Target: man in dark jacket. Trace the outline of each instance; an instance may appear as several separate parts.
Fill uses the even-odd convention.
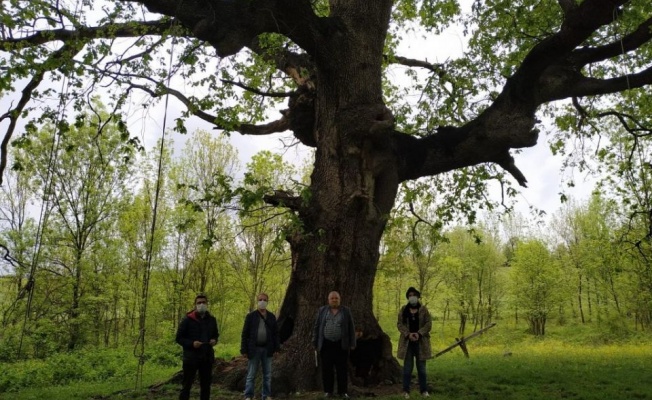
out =
[[[275,315],[267,310],[268,295],[264,293],[260,293],[257,297],[257,309],[251,312],[246,316],[242,332],[240,353],[248,358],[248,366],[245,389],[245,400],[251,400],[254,396],[254,391],[255,379],[259,364],[262,365],[263,378],[262,397],[263,400],[271,400],[271,364],[273,355],[280,347],[277,323]]]
[[[342,398],[349,398],[347,393],[348,379],[348,365],[349,351],[356,348],[356,339],[354,322],[350,309],[340,305],[340,294],[334,291],[328,294],[328,305],[320,308],[315,321],[312,340],[314,348],[319,352],[321,360],[322,375],[325,397],[332,397],[334,386],[334,369],[336,369],[338,393]]]
[[[191,387],[197,373],[199,371],[200,389],[200,400],[210,400],[212,369],[214,358],[214,352],[213,347],[217,342],[219,334],[216,319],[207,311],[208,303],[206,296],[200,294],[195,297],[195,309],[187,314],[185,318],[180,322],[176,336],[176,342],[183,347],[183,376],[182,387],[179,398],[181,400],[189,400]]]

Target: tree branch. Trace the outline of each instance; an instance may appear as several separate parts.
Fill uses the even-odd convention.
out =
[[[385,59],[390,62],[396,61],[396,63],[402,65],[410,67],[417,67],[424,68],[428,70],[437,74],[440,78],[446,74],[446,72],[443,68],[442,64],[432,64],[425,61],[407,58],[399,56],[389,57],[385,55]]]
[[[274,97],[276,98],[289,97],[296,92],[289,92],[275,93],[262,91],[258,89],[247,86],[240,82],[237,82],[230,80],[221,79],[222,82],[236,86],[253,93],[256,94],[267,97]]]
[[[603,61],[607,59],[620,56],[637,49],[652,39],[652,17],[638,26],[637,29],[625,36],[620,40],[605,45],[592,48],[584,48],[573,51],[570,57],[570,62],[580,68],[588,64]]]
[[[8,144],[14,133],[18,119],[29,101],[31,100],[34,90],[41,84],[46,72],[58,69],[68,60],[72,60],[77,53],[83,48],[83,43],[74,43],[70,44],[65,44],[59,49],[52,53],[47,60],[36,68],[36,72],[32,78],[23,89],[21,97],[16,107],[8,111],[0,117],[0,122],[9,118],[9,125],[0,145],[0,184],[2,184],[4,172],[7,166]]]
[[[17,50],[27,46],[31,47],[40,45],[54,41],[59,41],[68,42],[72,40],[86,40],[102,38],[127,37],[138,37],[149,34],[163,34],[171,27],[171,20],[166,17],[155,21],[149,21],[133,22],[118,24],[108,24],[96,27],[80,27],[75,30],[60,29],[54,30],[43,30],[22,38],[12,38],[0,40],[0,48],[6,51]]]
[[[134,2],[144,5],[149,11],[174,17],[184,26],[189,29],[196,38],[207,41],[214,46],[219,56],[224,57],[235,54],[248,45],[261,33],[281,33],[310,53],[315,51],[315,38],[323,28],[324,22],[313,13],[311,2],[307,0],[253,0],[249,1],[215,0],[210,1],[188,0],[181,2],[174,0],[121,0],[128,2]]]
[[[244,135],[266,135],[285,131],[290,128],[289,121],[284,117],[276,121],[264,125],[242,124],[238,124],[228,127],[221,125],[217,123],[218,118],[198,108],[196,104],[190,99],[177,90],[173,89],[154,81],[152,78],[148,79],[158,85],[156,90],[144,85],[130,83],[128,87],[142,90],[154,98],[167,94],[172,95],[184,104],[189,112],[203,120],[210,123],[215,126],[215,129],[236,131]],[[148,78],[141,77],[140,78],[146,79]]]

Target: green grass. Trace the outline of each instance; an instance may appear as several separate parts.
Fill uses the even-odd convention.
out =
[[[0,399],[23,400],[82,400],[105,398],[111,395],[111,398],[132,399],[144,399],[152,396],[145,390],[134,391],[135,385],[135,377],[123,377],[121,378],[113,378],[98,382],[87,382],[81,381],[59,386],[51,386],[23,389],[17,392],[0,393]],[[143,376],[142,387],[146,388],[150,385],[167,379],[180,369],[177,367],[164,367],[157,366],[144,369]],[[168,398],[176,398],[177,395]],[[120,392],[125,392],[122,394],[117,394]]]
[[[529,400],[580,399],[584,400],[643,399],[652,399],[652,381],[648,378],[652,367],[652,347],[634,345],[576,346],[552,340],[541,340],[536,342],[520,343],[510,347],[511,356],[505,356],[504,345],[474,346],[469,342],[470,359],[464,358],[459,349],[428,362],[428,381],[435,399],[480,399]],[[21,400],[34,399],[87,399],[110,395],[108,399],[151,399],[172,400],[178,397],[178,387],[171,385],[165,386],[155,393],[133,391],[134,380],[124,378],[95,383],[78,382],[64,386],[27,389],[14,393],[0,394],[0,398]],[[144,385],[164,380],[179,368],[145,368]],[[213,391],[213,399],[241,399],[241,394],[222,390],[216,387]],[[382,391],[396,393],[375,398],[388,400],[400,398],[401,385],[395,385]],[[291,398],[304,399],[316,399],[321,396],[316,393],[307,393]],[[416,392],[416,384],[413,384],[413,398],[420,398]]]
[[[437,399],[531,399],[571,399],[594,400],[629,399],[652,399],[652,381],[648,376],[652,368],[652,348],[648,346],[627,345],[589,346],[578,346],[547,340],[538,343],[518,344],[511,349],[511,356],[505,356],[503,349],[495,346],[470,349],[472,358],[466,359],[460,354],[445,355],[429,363],[429,381],[433,388],[433,393]]]
[[[626,335],[615,326],[601,325],[600,329],[580,325],[552,326],[543,339],[528,335],[523,326],[513,326],[503,323],[469,342],[470,359],[466,359],[458,348],[428,363],[428,381],[435,399],[544,400],[652,399],[652,338],[649,334],[629,331]],[[149,399],[172,400],[178,397],[178,385],[166,385],[153,392],[134,390],[135,382],[133,375],[135,363],[130,349],[116,349],[108,351],[90,351],[58,356],[42,361],[34,360],[0,366],[0,375],[12,374],[11,382],[17,385],[14,389],[0,394],[0,399],[24,400],[29,399],[48,400],[67,399]],[[162,343],[151,347],[154,353],[144,368],[143,387],[166,380],[181,368],[178,349],[174,344]],[[452,343],[456,328],[454,324],[443,326],[434,324],[432,334],[433,349],[441,349]],[[378,399],[389,400],[400,400],[401,385],[394,385],[389,387],[362,389],[379,394]],[[243,399],[241,394],[214,387],[211,398],[222,400]],[[217,357],[228,359],[237,353],[237,344],[222,344],[216,348]],[[320,393],[304,393],[290,398],[310,400],[321,398]],[[420,398],[414,381],[412,398]],[[57,376],[61,384],[52,384]],[[86,371],[78,375],[79,367]],[[79,364],[73,363],[79,357]]]

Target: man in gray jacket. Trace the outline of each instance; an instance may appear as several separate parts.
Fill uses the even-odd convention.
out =
[[[326,397],[332,397],[334,388],[334,369],[336,372],[338,393],[341,398],[349,398],[347,393],[348,377],[348,363],[349,351],[355,348],[356,344],[355,328],[353,318],[349,308],[340,305],[341,298],[338,292],[334,291],[328,294],[328,305],[321,307],[318,312],[313,329],[313,345],[320,355],[321,361],[323,385]]]

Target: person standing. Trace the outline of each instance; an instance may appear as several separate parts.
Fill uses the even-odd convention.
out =
[[[259,365],[262,365],[263,380],[262,387],[262,400],[272,400],[271,395],[271,367],[273,354],[279,350],[280,346],[277,322],[275,315],[267,310],[268,300],[268,295],[264,293],[260,293],[257,297],[257,309],[246,315],[241,337],[240,353],[248,358],[248,364],[245,389],[245,400],[251,400],[254,396],[254,389],[256,373]]]
[[[180,323],[176,335],[176,342],[183,347],[183,369],[182,388],[179,396],[179,400],[189,400],[190,392],[195,377],[199,372],[200,390],[200,400],[209,400],[210,396],[212,373],[212,368],[214,361],[214,347],[217,343],[219,335],[216,318],[208,312],[208,301],[205,295],[196,295],[194,310],[189,312]]]
[[[409,398],[411,378],[414,366],[415,360],[417,369],[419,388],[423,397],[430,397],[427,390],[426,371],[426,360],[432,357],[432,353],[430,341],[430,334],[432,323],[431,315],[425,306],[420,303],[420,292],[412,286],[405,292],[409,303],[402,307],[398,315],[398,319],[397,326],[400,333],[398,352],[398,358],[404,360],[403,369],[403,389],[405,398]]]
[[[332,397],[334,388],[334,370],[336,370],[338,395],[342,398],[348,398],[348,363],[349,351],[354,349],[356,345],[356,339],[354,322],[350,309],[340,305],[341,298],[338,292],[334,291],[328,294],[328,305],[320,307],[314,325],[312,342],[315,349],[319,352],[321,361],[323,385],[326,397]]]

